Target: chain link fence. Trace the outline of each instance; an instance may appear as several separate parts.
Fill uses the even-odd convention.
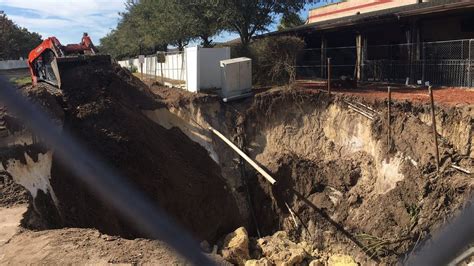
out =
[[[346,47],[333,47],[325,49],[324,50],[320,48],[305,49],[303,54],[299,59],[296,66],[298,78],[307,79],[315,78],[326,79],[327,77],[327,62],[326,58],[331,58],[331,77],[353,76],[356,63],[356,46],[348,46]]]
[[[364,55],[361,64],[361,80],[365,81],[422,84],[426,82],[440,86],[474,87],[474,39],[460,40],[433,42],[426,42],[418,44],[399,44],[368,46],[361,49]],[[327,79],[327,58],[331,58],[331,78],[339,78],[343,76],[356,77],[357,46],[350,47],[332,47],[323,50],[319,48],[313,49],[305,49],[304,53],[298,62],[297,69],[297,77],[303,79]]]

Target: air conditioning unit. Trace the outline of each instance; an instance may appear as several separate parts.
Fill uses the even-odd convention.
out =
[[[240,98],[247,96],[251,93],[252,85],[252,59],[243,57],[241,58],[237,58],[226,60],[220,61],[222,83],[221,96],[224,100],[226,102],[233,99]]]

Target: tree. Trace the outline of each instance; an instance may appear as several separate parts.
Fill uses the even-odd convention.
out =
[[[212,46],[212,42],[211,37],[217,34],[223,27],[216,18],[219,11],[215,1],[198,1],[176,0],[144,0],[138,5],[141,12],[140,17],[147,22],[147,26],[149,30],[148,34],[154,38],[178,47],[180,51],[192,40],[200,39],[203,46],[208,47]]]
[[[319,0],[224,0],[226,1],[221,0],[221,5],[220,20],[225,24],[227,29],[231,31],[239,34],[243,46],[247,47],[253,37],[256,33],[265,31],[269,25],[273,22],[273,16],[279,14],[287,14],[296,13],[302,9],[306,3],[312,2],[316,2]]]
[[[0,60],[13,59],[17,59],[21,57],[26,58],[31,50],[33,49],[42,42],[41,35],[37,34],[39,33],[30,32],[25,28],[20,27],[8,18],[4,13],[0,13]]]
[[[185,9],[190,13],[192,24],[190,25],[192,29],[192,33],[193,37],[201,40],[201,45],[206,48],[214,46],[213,45],[211,37],[216,35],[224,29],[224,25],[217,19],[219,16],[219,5],[217,1],[195,1],[181,0],[185,5]]]
[[[212,47],[212,37],[224,30],[236,32],[240,35],[243,46],[247,47],[254,35],[265,30],[272,23],[275,15],[282,14],[295,14],[309,2],[317,2],[322,0],[201,0],[197,1],[181,0],[128,0],[127,9],[123,14],[117,28],[101,40],[103,50],[116,56],[125,57],[143,52],[154,52],[170,44],[181,50],[190,42],[198,39],[204,47]]]
[[[280,36],[278,37],[270,37],[259,39],[251,43],[250,48],[253,61],[254,80],[258,83],[263,85],[276,83],[281,84],[290,84],[296,80],[296,61],[303,51],[305,44],[304,40],[294,36]]]
[[[282,19],[281,17],[280,23],[277,28],[278,28],[279,31],[286,29],[289,29],[305,24],[305,20],[304,20],[296,13],[291,13],[287,14],[283,14]]]
[[[191,40],[200,40],[203,47],[212,47],[212,37],[224,28],[217,18],[219,11],[219,4],[215,1],[160,0],[142,0],[140,1],[128,1],[126,11],[122,13],[120,21],[116,29],[111,32],[101,40],[101,49],[106,52],[118,58],[136,54],[146,51],[151,53],[165,49],[168,44],[176,47],[181,51]]]
[[[135,56],[139,54],[146,54],[155,53],[156,51],[166,49],[167,44],[160,41],[153,32],[153,26],[149,25],[151,23],[149,18],[150,14],[145,14],[139,1],[129,1],[126,5],[126,12],[120,13],[121,17],[116,29],[113,30],[100,40],[100,50],[113,56],[118,59],[126,58]]]

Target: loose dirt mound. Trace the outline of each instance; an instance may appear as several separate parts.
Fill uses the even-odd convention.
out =
[[[36,263],[43,265],[79,264],[80,265],[108,265],[112,264],[133,265],[187,265],[190,263],[177,254],[163,242],[143,239],[128,240],[117,237],[102,234],[95,230],[89,229],[60,229],[58,230],[50,230],[35,232],[23,230],[14,235],[6,244],[0,246],[0,264],[17,265]],[[230,265],[217,255],[208,254],[209,258],[215,261],[217,265]]]
[[[17,205],[24,204],[28,203],[28,192],[22,186],[15,183],[11,177],[7,174],[0,171],[0,207],[11,207]]]
[[[177,129],[167,130],[150,120],[142,114],[142,110],[154,110],[160,106],[148,88],[128,72],[117,65],[110,66],[105,64],[101,66],[93,65],[72,66],[62,73],[62,84],[63,95],[56,100],[64,113],[63,128],[81,141],[84,146],[95,153],[109,165],[116,169],[186,228],[195,234],[197,238],[213,241],[218,237],[230,231],[239,224],[239,215],[231,210],[237,209],[234,200],[227,190],[218,165],[209,156],[205,149],[192,141]],[[140,236],[116,215],[115,211],[98,200],[96,195],[91,194],[82,183],[73,178],[74,174],[60,164],[61,159],[53,155],[51,174],[51,186],[57,199],[60,219],[57,223],[68,227],[94,227],[109,234],[117,234],[129,238]],[[49,94],[35,93],[34,98],[48,108]],[[39,88],[25,87],[26,94],[37,91]],[[51,113],[59,113],[53,109]]]

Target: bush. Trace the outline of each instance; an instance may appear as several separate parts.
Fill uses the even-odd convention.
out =
[[[299,55],[302,54],[305,44],[304,40],[297,37],[289,36],[282,36],[280,37],[271,37],[255,40],[250,46],[250,53],[253,60],[253,67],[254,83],[262,85],[271,85],[288,83],[289,84],[295,80],[296,76],[296,61]]]
[[[132,65],[130,67],[130,72],[133,73],[137,73],[138,72],[138,68],[136,66]]]

